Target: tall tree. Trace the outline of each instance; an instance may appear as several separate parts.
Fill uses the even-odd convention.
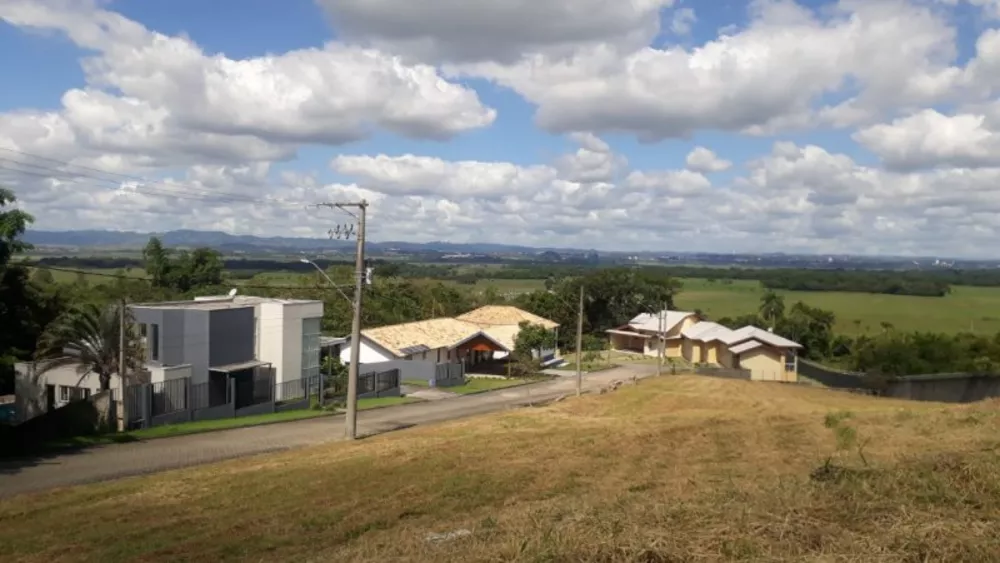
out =
[[[39,363],[39,373],[65,366],[75,366],[81,377],[90,372],[97,374],[101,390],[110,390],[111,376],[119,373],[120,327],[121,305],[110,307],[89,304],[74,309],[51,324],[42,336],[35,356]],[[125,338],[125,352],[126,372],[134,374],[141,365],[144,356],[141,341],[135,331],[126,329]],[[126,328],[132,324],[131,312],[126,308]]]
[[[19,209],[8,208],[17,201],[13,192],[0,186],[0,268],[6,267],[12,255],[30,249],[30,245],[22,241],[21,237],[29,224],[33,223],[33,216]]]
[[[22,210],[10,207],[16,202],[15,193],[0,186],[0,320],[0,392],[6,394],[13,391],[13,363],[29,352],[37,334],[35,309],[39,303],[29,282],[28,272],[23,268],[9,266],[10,259],[16,253],[23,252],[31,247],[20,239],[28,225],[33,222],[33,217]]]
[[[779,320],[783,318],[785,310],[784,299],[779,295],[773,291],[768,290],[761,298],[759,309],[760,316],[769,324],[769,328],[775,328]]]
[[[168,251],[163,247],[162,243],[158,237],[151,237],[143,251],[143,264],[147,273],[152,279],[153,286],[162,287],[169,287],[171,265]]]

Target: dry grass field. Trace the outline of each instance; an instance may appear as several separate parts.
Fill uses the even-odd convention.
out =
[[[834,561],[842,562],[991,561],[1000,553],[1000,421],[997,402],[958,406],[879,399],[802,386],[735,381],[691,376],[667,376],[614,392],[367,439],[11,499],[0,503],[0,559],[7,561],[523,561],[527,562]],[[434,543],[427,535],[468,529],[465,536]]]

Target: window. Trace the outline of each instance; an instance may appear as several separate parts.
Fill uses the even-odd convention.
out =
[[[321,322],[321,318],[311,318],[302,320],[302,342],[301,346],[302,350],[301,373],[301,378],[307,378],[320,375],[320,342]]]
[[[790,350],[786,353],[784,357],[785,361],[785,372],[791,372],[795,371],[796,367],[796,356],[795,352]]]
[[[151,351],[150,355],[150,359],[154,361],[159,361],[159,324],[150,324],[151,330],[150,329],[151,334],[150,339],[151,339],[150,348]]]
[[[59,386],[59,396],[61,402],[66,402],[70,401],[71,395],[71,388],[68,386]]]

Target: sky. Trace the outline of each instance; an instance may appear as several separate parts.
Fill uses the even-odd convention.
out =
[[[38,229],[154,231],[196,229],[265,236],[323,236],[331,226],[353,220],[337,210],[309,206],[322,202],[368,200],[371,240],[486,242],[607,250],[681,252],[783,252],[995,257],[1000,223],[1000,0],[282,0],[0,0],[0,184],[12,189]]]

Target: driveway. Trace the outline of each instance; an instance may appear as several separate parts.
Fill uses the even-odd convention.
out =
[[[316,445],[344,439],[343,416],[338,416],[130,443],[99,446],[51,456],[0,462],[0,498],[35,491],[156,472],[246,456]],[[358,417],[359,435],[371,435],[421,425],[483,414],[552,399],[575,392],[575,381],[569,378],[435,401],[360,412]],[[633,365],[584,376],[584,390],[594,390],[616,379],[644,378],[655,374],[655,366]]]

